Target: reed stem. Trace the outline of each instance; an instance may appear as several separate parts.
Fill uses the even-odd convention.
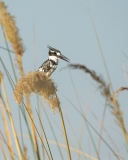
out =
[[[68,154],[68,160],[72,160],[69,146],[68,139],[66,131],[66,129],[63,116],[62,112],[59,101],[58,102],[58,106],[61,120],[62,124],[63,131],[66,143]],[[57,94],[55,93],[57,98],[58,98]]]

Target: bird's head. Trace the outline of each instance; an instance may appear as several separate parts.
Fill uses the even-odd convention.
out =
[[[56,49],[51,47],[51,46],[48,45],[47,47],[49,48],[49,59],[55,61],[55,62],[59,60],[57,59],[61,59],[64,60],[68,62],[70,62],[70,60],[66,57],[63,55],[62,55],[60,51]]]

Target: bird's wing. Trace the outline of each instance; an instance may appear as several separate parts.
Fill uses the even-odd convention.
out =
[[[38,70],[40,71],[47,72],[51,69],[50,61],[46,60],[48,61],[46,61],[40,66]]]

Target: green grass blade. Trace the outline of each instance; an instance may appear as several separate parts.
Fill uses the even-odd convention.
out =
[[[2,49],[8,51],[12,53],[15,53],[13,51],[1,46],[0,47]]]
[[[35,152],[34,144],[33,140],[30,129],[27,118],[24,107],[24,105],[20,104],[20,107],[18,108],[20,108],[25,122],[27,127],[28,132],[30,139],[33,151],[33,153],[36,160],[37,158],[37,156]]]
[[[24,102],[23,101],[22,99],[22,104],[23,104],[29,116],[30,117],[33,124],[40,139],[43,145],[47,155],[49,159],[50,160],[50,157],[45,146],[41,137],[35,124],[26,106]]]
[[[13,80],[10,79],[9,73],[6,68],[0,56],[0,61],[6,74],[10,84],[13,90],[14,90],[14,88],[15,84],[14,84]]]
[[[14,88],[15,84],[11,77],[9,73],[2,60],[0,56],[0,60],[3,67],[6,73],[9,80],[9,82],[12,82],[10,83],[14,91]]]
[[[54,130],[51,124],[48,116],[44,108],[44,112],[48,121],[49,124],[54,137],[56,142],[58,143]],[[61,158],[64,160],[62,153],[58,145],[57,145]]]
[[[36,113],[37,111],[38,118],[40,122],[40,124],[42,128],[46,141],[48,147],[51,157],[52,160],[53,160],[53,158],[50,147],[48,142],[47,137],[45,133],[45,131],[40,118],[39,114],[36,109],[35,107]]]
[[[104,55],[100,42],[96,28],[94,22],[90,9],[88,5],[87,6],[88,10],[92,23],[92,24],[96,38],[100,52],[103,62],[105,69],[108,79],[109,82],[111,87],[112,91],[114,91],[113,88],[111,80],[108,69],[105,59]]]
[[[5,41],[5,42],[7,49],[9,57],[11,64],[13,72],[15,79],[16,82],[17,80],[17,78],[14,66],[12,60],[11,54],[9,48],[6,37],[4,31],[3,26],[2,29],[3,33]]]
[[[39,103],[39,96],[37,95],[36,94],[37,104],[38,112],[41,120],[41,118],[42,117]],[[42,156],[44,160],[45,158],[45,154],[44,150],[43,145],[41,145],[42,149]],[[41,124],[40,127],[40,131],[42,139],[43,137],[43,133],[41,128]]]

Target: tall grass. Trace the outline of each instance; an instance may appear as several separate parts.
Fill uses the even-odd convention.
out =
[[[16,21],[14,17],[7,10],[7,8],[4,2],[0,2],[0,23],[2,27],[3,35],[5,41],[6,47],[0,47],[1,50],[6,50],[9,57],[9,62],[11,67],[9,70],[6,66],[6,62],[3,62],[1,57],[0,60],[1,64],[0,79],[0,96],[1,118],[3,125],[3,130],[0,131],[0,146],[4,160],[10,159],[13,160],[17,159],[24,160],[34,159],[35,160],[46,160],[44,159],[52,160],[57,158],[54,157],[59,157],[58,159],[67,159],[69,160],[74,159],[77,153],[78,159],[83,159],[100,160],[101,158],[100,147],[97,147],[97,143],[92,135],[98,135],[99,143],[104,142],[108,149],[112,152],[116,159],[123,159],[123,155],[119,154],[119,150],[115,143],[103,125],[105,114],[104,110],[102,121],[102,127],[99,133],[92,124],[88,121],[83,109],[80,103],[80,98],[78,94],[73,81],[70,81],[73,85],[80,110],[68,99],[69,104],[74,107],[77,112],[79,116],[75,118],[82,119],[84,122],[81,129],[80,140],[78,140],[76,132],[72,135],[75,135],[75,142],[78,146],[79,150],[71,145],[72,133],[70,130],[70,128],[74,133],[73,129],[70,117],[64,115],[63,109],[61,106],[61,100],[57,94],[57,87],[55,83],[50,76],[49,78],[43,73],[36,71],[25,74],[22,58],[25,50],[24,47],[23,42],[19,34],[19,30],[16,25]],[[78,64],[71,64],[68,68],[74,69],[78,69],[83,71],[91,76],[92,80],[94,80],[98,86],[97,88],[105,100],[105,107],[108,106],[110,107],[112,115],[115,117],[117,122],[123,133],[126,144],[128,144],[128,134],[126,126],[124,122],[124,118],[118,100],[118,94],[123,91],[128,89],[127,87],[122,87],[114,92],[110,89],[112,85],[107,84],[105,80],[93,70],[90,69],[84,65]],[[47,113],[43,107],[49,106],[53,114],[60,114],[59,123],[61,123],[62,129],[59,128],[60,132],[65,140],[65,144],[59,141],[58,140],[58,134],[56,129],[52,126],[53,124],[56,126],[51,120],[50,113]],[[82,144],[82,140],[88,133],[89,139],[96,154],[96,157],[91,154],[86,153],[84,148]],[[46,126],[42,119],[46,118],[47,122],[47,126],[52,134],[55,140],[49,140],[48,134],[45,127]],[[113,147],[105,140],[102,134],[102,129],[106,131],[107,135],[109,135],[110,142],[115,145]],[[12,107],[18,109],[19,113],[19,120],[15,122],[15,114],[18,114],[12,111]],[[29,141],[30,145],[27,144],[24,134],[24,125],[27,130],[27,137]],[[35,105],[33,95],[30,100],[30,96],[34,94],[38,95],[37,100],[38,104]],[[54,144],[58,149],[55,153],[53,148],[51,144]],[[86,135],[83,131],[84,125],[86,125],[87,131]],[[18,75],[16,74],[16,70],[18,70],[21,78],[17,80]],[[14,99],[10,99],[10,92],[14,94]],[[66,147],[67,154],[61,149]],[[106,67],[106,71],[110,81],[109,73]],[[15,59],[12,58],[12,51],[15,56]],[[12,49],[10,49],[8,43],[12,44],[11,45]],[[65,123],[66,116],[68,120],[68,123]],[[91,112],[98,121],[92,110]],[[32,155],[29,155],[31,149],[32,151]],[[17,122],[19,125],[19,129],[18,131]],[[69,123],[70,125],[69,129],[67,129]],[[41,128],[39,130],[38,124]],[[105,60],[103,56],[104,62],[105,64]],[[99,47],[101,47],[99,42]],[[16,63],[16,68],[15,65],[15,61]],[[45,115],[44,117],[41,115]]]

